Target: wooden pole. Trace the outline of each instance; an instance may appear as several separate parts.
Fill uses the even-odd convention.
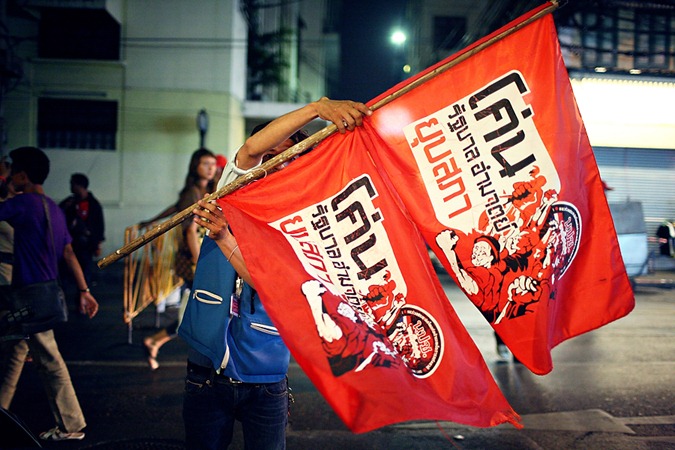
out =
[[[375,111],[440,74],[473,56],[479,52],[555,10],[559,7],[559,0],[550,0],[548,5],[529,18],[477,45],[470,50],[461,54],[389,95],[383,98],[371,106],[371,110]],[[209,195],[205,200],[212,201],[231,193],[253,181],[264,177],[276,167],[294,158],[322,141],[336,132],[338,128],[332,123],[304,140],[272,158]],[[102,269],[114,262],[126,256],[191,217],[198,204],[194,204],[179,212],[166,221],[158,225],[114,252],[104,257],[98,261],[98,267]]]

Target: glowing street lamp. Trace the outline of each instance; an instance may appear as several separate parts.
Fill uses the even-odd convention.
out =
[[[403,73],[408,73],[410,69],[405,62],[405,44],[407,40],[406,33],[400,29],[394,29],[390,36],[390,42],[395,47],[392,60],[394,72],[394,78],[395,82],[401,81]],[[407,66],[409,70],[405,70]]]
[[[403,31],[399,30],[395,30],[392,34],[390,38],[391,43],[397,46],[402,46],[405,42],[407,38],[406,34]]]

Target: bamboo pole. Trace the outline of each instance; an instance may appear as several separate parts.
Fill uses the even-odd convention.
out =
[[[488,47],[557,9],[560,5],[558,0],[550,0],[548,5],[529,18],[477,45],[468,51],[463,53],[378,101],[370,107],[373,112],[471,57]],[[335,124],[331,124],[304,140],[272,158],[209,195],[205,200],[212,201],[231,193],[253,181],[264,177],[276,167],[290,160],[316,145],[336,132],[337,128]],[[128,255],[181,223],[193,215],[193,210],[197,208],[198,204],[194,204],[177,213],[168,220],[158,225],[114,252],[104,257],[98,261],[98,267],[102,269],[114,262]]]

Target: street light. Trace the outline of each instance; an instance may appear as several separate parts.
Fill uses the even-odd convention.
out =
[[[411,69],[405,62],[405,44],[407,40],[407,34],[401,29],[395,29],[390,36],[390,42],[395,47],[393,60],[394,70],[394,79],[397,83],[402,80],[402,73],[408,74]]]
[[[403,31],[399,30],[395,30],[392,34],[390,38],[390,40],[394,45],[398,46],[402,46],[406,41],[407,37],[405,33]]]
[[[197,116],[197,120],[196,121],[200,136],[200,145],[199,143],[200,148],[205,148],[205,137],[208,130],[208,115],[205,109],[203,107],[199,112]]]

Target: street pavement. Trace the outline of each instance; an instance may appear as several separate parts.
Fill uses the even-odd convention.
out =
[[[513,407],[522,417],[525,427],[521,431],[509,425],[483,429],[446,422],[414,422],[390,426],[365,434],[353,434],[343,425],[293,360],[288,374],[296,403],[292,407],[287,442],[288,449],[497,449],[593,450],[598,449],[675,449],[675,271],[669,270],[636,279],[636,308],[630,315],[602,328],[564,342],[553,350],[554,370],[546,376],[536,376],[519,364],[498,359],[491,327],[446,275],[439,274],[448,297],[482,353],[498,384]],[[122,321],[122,263],[116,263],[96,274],[98,280],[91,289],[101,305],[99,313],[92,321],[72,312],[70,321],[56,330],[59,346],[69,368],[73,382],[88,423],[85,440],[42,444],[44,448],[73,449],[183,449],[181,410],[186,344],[177,338],[161,348],[158,371],[150,371],[145,360],[142,343],[144,337],[154,332],[157,319],[161,325],[168,324],[177,312],[173,307],[158,316],[153,306],[144,312],[129,327]],[[32,363],[27,363],[10,411],[35,435],[54,426],[45,395]],[[239,430],[231,448],[244,448]],[[0,434],[0,449],[7,434],[3,430]]]

